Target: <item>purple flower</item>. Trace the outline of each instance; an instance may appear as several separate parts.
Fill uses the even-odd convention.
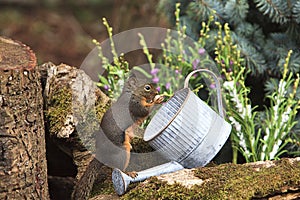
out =
[[[155,68],[151,70],[151,74],[154,75],[156,75],[159,71],[159,69],[157,68]]]
[[[215,89],[216,88],[216,84],[212,83],[212,85],[211,83],[209,87],[212,89]]]
[[[159,92],[161,91],[161,90],[160,86],[159,86],[155,89]]]
[[[154,77],[152,80],[154,84],[155,82],[155,84],[159,82],[159,78],[158,77]]]
[[[167,90],[169,90],[171,86],[171,83],[168,82],[168,84],[167,82],[165,86]]]
[[[200,62],[200,60],[199,59],[195,59],[192,63],[193,68],[194,70],[198,68],[197,67]]]
[[[109,90],[110,87],[107,85],[105,85],[103,86],[104,90]]]
[[[231,65],[235,64],[234,63],[231,59],[229,64]]]
[[[205,53],[205,49],[204,48],[200,48],[198,51],[199,55],[203,55]]]

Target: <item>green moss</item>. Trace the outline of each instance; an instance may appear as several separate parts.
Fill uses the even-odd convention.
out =
[[[105,104],[103,104],[102,100],[103,96],[100,96],[96,101],[95,106],[96,114],[99,121],[101,121],[103,116],[108,109],[110,108],[111,104],[111,100],[110,100]]]
[[[263,197],[269,194],[278,192],[284,187],[299,187],[300,181],[300,162],[292,164],[287,160],[283,159],[276,162],[276,166],[269,168],[263,168],[259,171],[255,170],[255,166],[247,165],[224,164],[214,167],[207,167],[195,169],[195,176],[196,176],[206,181],[200,186],[196,185],[189,189],[178,184],[168,185],[166,182],[160,181],[156,178],[151,178],[147,184],[143,183],[138,184],[138,186],[120,198],[123,199],[199,199],[250,199],[254,197]]]
[[[132,152],[139,153],[145,153],[154,151],[154,149],[146,142],[141,138],[136,137],[134,138],[133,138],[131,142],[132,148]]]
[[[195,175],[200,178],[203,179],[213,178],[212,181],[208,181],[203,184],[204,189],[208,195],[214,195],[218,194],[219,199],[225,198],[234,199],[249,199],[252,197],[262,197],[268,194],[272,193],[276,193],[276,191],[280,191],[283,186],[294,186],[300,184],[300,163],[291,164],[287,159],[283,159],[279,161],[276,161],[276,166],[268,168],[262,168],[258,171],[254,169],[254,166],[248,165],[243,165],[227,164],[212,168],[201,168],[195,171]]]
[[[113,187],[113,184],[110,179],[107,179],[101,182],[98,182],[94,183],[93,188],[91,192],[90,197],[93,197],[97,195],[104,194],[115,194],[115,191]]]
[[[52,96],[49,103],[48,104],[48,109],[46,113],[46,117],[49,124],[49,130],[50,134],[53,134],[58,132],[64,124],[66,117],[70,112],[71,114],[72,104],[72,94],[71,90],[67,87],[63,87],[63,88],[56,90]]]
[[[121,197],[121,199],[126,200],[130,199],[131,200],[150,199],[148,200],[159,199],[170,199],[174,200],[179,199],[193,199],[194,194],[192,193],[195,191],[185,188],[178,184],[168,185],[166,182],[160,181],[155,177],[150,177],[152,178],[148,179],[147,183],[141,183],[137,185],[137,187],[131,190],[127,193]]]
[[[93,140],[92,133],[99,128],[100,122],[104,114],[109,107],[111,102],[106,103],[106,101],[102,99],[106,96],[99,94],[96,99],[95,106],[91,110],[85,111],[85,108],[80,107],[80,104],[72,104],[72,90],[66,86],[57,90],[53,90],[53,93],[49,102],[48,103],[48,109],[46,113],[45,113],[47,120],[49,124],[49,128],[50,134],[55,134],[60,131],[65,122],[67,115],[72,113],[72,106],[78,105],[79,107],[75,108],[78,111],[82,111],[82,113],[75,113],[79,120],[79,122],[76,127],[79,133],[84,133],[84,136],[89,137],[85,140]],[[83,142],[87,145],[86,141]]]
[[[99,170],[103,171],[103,175],[97,180],[96,180],[94,184],[91,192],[90,197],[93,197],[97,195],[110,194],[115,194],[115,190],[114,190],[111,176],[112,172],[112,169],[108,167],[104,166]]]

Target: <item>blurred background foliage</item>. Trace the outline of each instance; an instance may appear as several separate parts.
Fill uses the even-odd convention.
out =
[[[145,1],[147,0],[69,0],[65,1],[53,0],[0,0],[0,35],[21,41],[31,47],[37,55],[39,63],[50,61],[56,64],[63,63],[79,67],[86,56],[95,46],[91,40],[95,38],[100,42],[107,39],[107,32],[105,28],[102,24],[102,18],[106,17],[114,30],[114,34],[133,28],[148,26],[152,26],[169,27],[168,22],[155,11],[159,0]]]

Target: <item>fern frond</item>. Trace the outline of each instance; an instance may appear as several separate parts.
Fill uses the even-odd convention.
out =
[[[256,6],[259,10],[261,12],[265,15],[268,15],[270,18],[272,22],[283,24],[284,24],[291,20],[290,19],[291,11],[288,6],[288,1],[284,0],[254,0],[254,1],[256,4]]]

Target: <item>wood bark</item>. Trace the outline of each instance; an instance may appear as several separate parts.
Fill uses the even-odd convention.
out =
[[[43,76],[46,77],[44,81],[45,85],[44,93],[46,118],[47,124],[47,133],[50,139],[56,146],[51,148],[58,148],[71,157],[73,163],[76,169],[73,188],[71,192],[73,196],[64,197],[64,198],[77,200],[88,199],[95,180],[101,173],[100,168],[104,165],[95,159],[93,154],[95,150],[95,142],[94,133],[99,129],[102,116],[110,104],[110,99],[96,87],[95,83],[81,70],[64,64],[56,65],[49,63],[42,64],[43,72]],[[60,160],[56,159],[60,166],[65,164],[65,160]],[[51,187],[54,186],[50,185],[50,190],[54,191]],[[56,199],[63,198],[58,196]],[[59,192],[58,188],[55,192]]]
[[[43,104],[42,91],[40,83],[40,75],[37,66],[35,54],[26,46],[18,42],[6,38],[0,37],[0,199],[49,199],[47,177],[47,169],[45,147],[45,135],[43,115]]]

